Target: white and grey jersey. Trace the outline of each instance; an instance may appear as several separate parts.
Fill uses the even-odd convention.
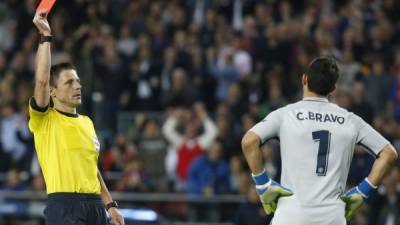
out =
[[[358,116],[334,104],[323,98],[305,98],[301,101],[289,105],[272,112],[250,130],[259,136],[263,142],[272,138],[278,138],[280,141],[282,164],[281,184],[291,189],[301,205],[318,205],[338,202],[340,194],[344,192],[347,178],[354,150],[356,144],[362,145],[366,151],[376,156],[389,142]]]

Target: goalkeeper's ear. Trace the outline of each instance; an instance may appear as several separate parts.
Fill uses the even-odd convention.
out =
[[[302,85],[305,86],[309,83],[308,82],[307,76],[308,75],[304,74],[302,76]]]

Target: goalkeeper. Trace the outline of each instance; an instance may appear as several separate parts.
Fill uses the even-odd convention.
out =
[[[376,189],[397,158],[397,152],[389,142],[359,117],[328,101],[328,97],[336,88],[336,84],[339,74],[339,70],[335,60],[328,57],[321,57],[313,60],[302,77],[303,93],[303,100],[272,112],[247,132],[242,140],[242,149],[250,168],[260,199],[267,214],[275,213],[271,225],[346,225],[346,219],[350,220],[353,214]],[[355,145],[361,145],[368,152],[377,158],[369,175],[357,186],[345,192],[346,182]],[[282,167],[281,184],[270,179],[262,165],[260,145],[272,137],[280,140]]]

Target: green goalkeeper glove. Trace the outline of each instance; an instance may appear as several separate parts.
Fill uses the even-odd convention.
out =
[[[346,204],[345,212],[345,216],[346,220],[350,220],[355,212],[362,206],[365,201],[369,196],[371,192],[375,191],[377,187],[373,186],[368,179],[369,178],[365,178],[358,186],[354,187],[341,196],[341,198]]]
[[[265,170],[261,173],[261,174],[252,176],[254,181],[256,184],[256,189],[259,195],[262,204],[265,211],[268,215],[274,213],[277,207],[277,203],[280,197],[290,196],[294,193],[289,189],[282,186],[278,183],[269,178]]]

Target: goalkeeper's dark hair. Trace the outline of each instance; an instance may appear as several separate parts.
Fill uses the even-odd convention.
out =
[[[308,81],[308,89],[311,91],[320,95],[326,96],[330,93],[335,89],[335,85],[339,77],[339,69],[336,60],[332,57],[318,57],[313,60],[310,64],[307,70],[306,74]]]
[[[76,67],[71,63],[67,62],[63,62],[63,63],[56,64],[52,66],[51,65],[50,74],[50,86],[56,87],[56,86],[60,73],[65,70],[76,70]]]

